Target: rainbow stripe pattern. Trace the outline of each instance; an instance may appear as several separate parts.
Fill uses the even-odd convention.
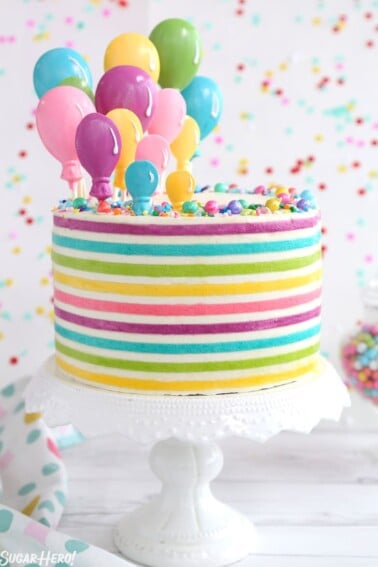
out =
[[[308,213],[254,216],[188,218],[115,216],[65,212],[54,214],[53,250],[56,357],[58,367],[65,375],[99,387],[132,392],[178,394],[208,394],[246,391],[275,385],[313,375],[317,372],[320,331],[321,281],[320,221],[318,211]]]

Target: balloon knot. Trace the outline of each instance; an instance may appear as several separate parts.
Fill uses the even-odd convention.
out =
[[[107,199],[113,195],[113,190],[109,182],[109,177],[94,177],[92,180],[92,186],[90,191],[90,195],[96,198],[101,201]]]
[[[75,160],[70,160],[63,163],[61,178],[68,182],[70,188],[72,189],[75,183],[82,179],[82,172],[81,167],[79,161]]]

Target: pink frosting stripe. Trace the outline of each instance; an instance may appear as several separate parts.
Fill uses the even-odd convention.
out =
[[[222,315],[243,313],[268,311],[287,308],[307,303],[319,298],[321,294],[321,289],[319,288],[309,292],[289,297],[260,301],[220,304],[199,304],[191,305],[183,304],[173,305],[143,304],[102,300],[90,298],[84,298],[55,289],[54,298],[62,303],[83,309],[113,313],[153,316],[193,316]]]
[[[119,332],[140,334],[173,335],[211,334],[232,333],[255,331],[283,327],[310,320],[320,315],[320,306],[309,311],[293,315],[264,320],[256,320],[226,323],[175,324],[170,324],[132,323],[121,321],[112,321],[92,318],[65,311],[55,306],[55,313],[57,317],[68,322],[94,329]]]
[[[300,213],[296,218],[283,218],[279,220],[262,222],[242,222],[238,223],[210,222],[206,217],[206,224],[198,223],[189,224],[185,225],[181,224],[154,224],[151,220],[151,224],[135,224],[132,222],[104,222],[84,220],[77,218],[67,218],[57,214],[54,215],[54,226],[87,232],[149,236],[183,236],[244,234],[261,233],[296,230],[316,226],[320,216],[317,214],[311,217],[302,217]]]

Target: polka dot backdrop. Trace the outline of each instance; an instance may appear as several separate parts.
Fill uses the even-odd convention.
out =
[[[37,58],[46,50],[59,46],[70,46],[82,53],[91,67],[95,82],[101,77],[104,48],[119,33],[132,30],[147,34],[157,22],[169,17],[184,17],[195,25],[202,36],[204,53],[199,73],[211,77],[219,84],[224,96],[224,115],[216,130],[201,143],[200,154],[194,161],[194,173],[200,186],[221,181],[245,187],[274,183],[312,189],[320,202],[323,217],[324,283],[323,352],[337,363],[339,342],[362,314],[361,289],[378,270],[377,246],[378,242],[377,206],[378,166],[378,84],[375,79],[378,62],[378,0],[372,0],[229,0],[128,0],[2,0],[0,10],[0,83],[2,94],[0,179],[2,195],[0,290],[0,366],[7,380],[35,369],[53,350],[50,249],[51,207],[68,193],[58,165],[42,146],[35,129],[34,112],[37,102],[32,85],[32,71]]]

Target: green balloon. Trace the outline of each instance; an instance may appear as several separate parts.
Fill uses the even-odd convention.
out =
[[[202,47],[200,37],[195,27],[187,21],[180,19],[168,19],[159,23],[152,31],[149,38],[155,46],[158,52],[160,60],[160,68],[159,83],[163,88],[167,87],[174,88],[181,90],[188,85],[196,74],[202,58]]]
[[[93,92],[89,86],[88,84],[78,77],[68,77],[59,83],[59,86],[65,85],[72,86],[76,87],[85,92],[94,103],[94,96]]]

